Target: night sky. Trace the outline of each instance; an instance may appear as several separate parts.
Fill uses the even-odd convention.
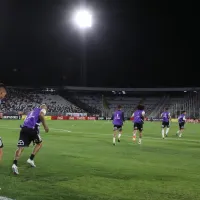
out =
[[[40,86],[45,85],[60,85],[82,86],[81,78],[82,54],[84,48],[85,50],[85,63],[87,67],[87,86],[118,87],[159,87],[200,86],[199,73],[199,39],[200,35],[199,26],[199,12],[191,2],[159,0],[146,1],[142,0],[90,0],[86,1],[66,0],[0,0],[0,66],[1,70],[0,75],[0,80],[8,85]],[[93,17],[93,27],[84,31],[77,28],[72,22],[73,12],[81,7],[91,10]]]

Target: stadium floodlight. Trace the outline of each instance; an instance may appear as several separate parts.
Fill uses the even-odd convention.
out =
[[[77,11],[75,14],[75,19],[74,17],[75,23],[75,24],[81,28],[88,28],[92,27],[92,16],[88,11],[84,10],[79,10],[81,11]]]

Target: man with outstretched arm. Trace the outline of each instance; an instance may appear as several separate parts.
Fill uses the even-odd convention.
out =
[[[28,114],[21,128],[18,144],[17,145],[18,147],[15,153],[14,159],[13,163],[12,168],[13,173],[17,175],[19,174],[18,167],[18,161],[25,147],[29,147],[32,141],[35,145],[36,144],[32,153],[27,161],[27,163],[33,167],[36,167],[34,160],[35,155],[38,153],[42,146],[42,141],[39,130],[40,124],[41,122],[43,126],[46,133],[47,132],[49,131],[48,125],[47,127],[46,122],[44,117],[46,114],[47,110],[47,106],[44,104],[43,104],[38,108],[36,108]]]

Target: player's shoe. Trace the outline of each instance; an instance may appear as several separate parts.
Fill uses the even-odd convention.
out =
[[[118,142],[120,142],[120,139],[118,139]]]
[[[165,137],[168,137],[167,133],[166,135],[165,133]]]
[[[113,146],[116,146],[116,143],[113,143]]]
[[[133,142],[136,142],[136,137],[133,137]]]
[[[35,163],[34,162],[34,161],[29,158],[27,161],[27,163],[31,165],[32,167],[36,167]]]
[[[138,143],[139,144],[141,144],[140,140]]]
[[[14,164],[12,166],[12,170],[15,175],[19,175],[18,167]]]

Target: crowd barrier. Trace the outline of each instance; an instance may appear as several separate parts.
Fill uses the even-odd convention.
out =
[[[45,116],[45,119],[48,120],[111,120],[111,118],[109,117],[102,117],[84,116],[80,117],[72,116]],[[7,120],[24,120],[26,117],[26,115],[21,115],[23,116],[17,115],[0,115],[0,119]],[[200,123],[200,119],[186,119],[186,122],[189,123]],[[152,119],[148,118],[145,118],[145,121],[156,121],[161,122],[162,120],[163,119],[157,118]],[[178,123],[178,119],[172,117],[171,122],[175,122]],[[131,122],[133,119],[134,118],[130,118]]]

